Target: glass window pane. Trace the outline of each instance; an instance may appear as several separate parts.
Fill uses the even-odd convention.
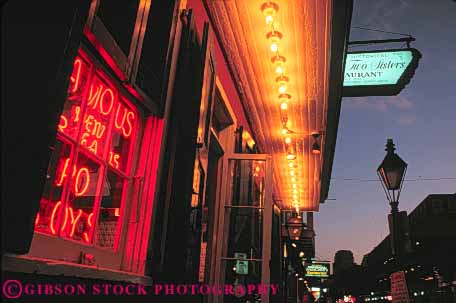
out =
[[[260,259],[262,258],[262,248],[263,216],[263,209],[229,207],[231,208],[226,208],[226,214],[229,219],[229,233],[226,237],[231,240],[227,242],[227,251],[225,255],[227,257],[235,257],[235,254],[239,253],[246,254],[249,258]]]
[[[106,143],[106,139],[108,135],[108,131],[112,114],[115,108],[117,96],[117,92],[97,75],[95,75],[90,86],[86,102],[86,107],[82,126],[82,133],[80,141],[80,144],[85,147],[91,152],[101,157],[104,157],[104,150]]]
[[[72,169],[72,178],[70,182],[68,198],[63,215],[63,221],[61,231],[61,235],[70,239],[90,243],[91,236],[94,224],[93,218],[95,202],[97,195],[99,179],[102,172],[101,165],[82,153],[79,153],[75,164]]]
[[[132,109],[122,100],[122,102],[118,102],[115,110],[113,126],[111,136],[111,148],[108,154],[108,163],[112,166],[124,172],[127,172],[132,140],[134,140],[138,114]]]
[[[64,190],[68,180],[67,173],[71,152],[71,145],[58,140],[57,139],[49,164],[42,197],[40,201],[40,207],[35,222],[35,227],[36,231],[56,235],[58,230],[59,222],[57,220],[61,210],[61,202]]]
[[[72,74],[70,78],[70,83],[69,83],[67,100],[65,103],[58,127],[58,131],[76,140],[78,128],[81,120],[83,99],[85,90],[89,79],[90,65],[81,56],[77,56],[75,60]]]
[[[124,179],[109,169],[107,175],[103,181],[102,197],[97,228],[97,245],[101,247],[115,248],[116,246],[117,239],[116,235],[118,235],[117,231],[120,218],[122,199],[126,182]]]

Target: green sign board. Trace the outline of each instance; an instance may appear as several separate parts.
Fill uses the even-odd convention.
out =
[[[236,267],[236,273],[242,275],[247,275],[248,273],[248,261],[244,259],[248,258],[246,253],[236,253],[234,255],[236,259],[237,257],[235,269]]]
[[[352,52],[348,53],[346,59],[343,86],[343,96],[366,96],[395,95],[399,93],[410,80],[416,70],[421,54],[415,49],[401,49],[397,50],[391,50]]]
[[[329,275],[330,268],[330,264],[328,263],[315,263],[317,262],[310,264],[305,267],[305,276],[308,277],[312,277],[327,278]]]

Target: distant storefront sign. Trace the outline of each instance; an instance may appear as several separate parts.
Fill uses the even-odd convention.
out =
[[[329,268],[330,264],[328,263],[313,263],[311,264],[306,266],[306,272],[305,276],[308,277],[314,277],[327,278],[329,275]]]
[[[410,303],[410,299],[409,295],[406,281],[405,274],[403,271],[400,271],[390,274],[391,290],[392,302],[395,303]]]
[[[248,258],[247,257],[247,254],[243,253],[235,253],[234,255],[237,259],[235,268],[236,268],[235,272],[238,274],[243,275],[248,275],[248,261],[244,259]]]
[[[388,96],[397,95],[411,79],[418,65],[421,55],[417,49],[397,49],[395,50],[367,51],[361,52],[352,52],[348,53],[346,58],[343,88],[343,96]]]

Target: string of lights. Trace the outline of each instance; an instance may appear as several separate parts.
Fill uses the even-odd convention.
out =
[[[273,64],[280,108],[280,118],[282,127],[281,132],[284,142],[286,153],[286,158],[288,165],[292,196],[292,204],[298,214],[299,212],[299,206],[300,190],[298,187],[298,173],[299,168],[296,159],[297,155],[296,150],[296,141],[292,133],[288,127],[288,111],[290,107],[291,94],[288,92],[290,77],[287,73],[287,60],[283,53],[284,53],[280,46],[280,43],[283,37],[283,33],[277,30],[278,26],[277,13],[279,9],[279,5],[273,2],[269,1],[262,4],[261,10],[265,18],[265,22],[268,28],[266,38],[269,43],[269,49],[272,54],[271,63]]]

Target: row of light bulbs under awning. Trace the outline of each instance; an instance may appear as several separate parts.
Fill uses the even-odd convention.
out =
[[[279,5],[271,1],[261,4],[261,12],[263,13],[268,31],[265,37],[269,44],[269,50],[271,54],[271,61],[275,75],[275,84],[277,88],[277,97],[279,101],[280,111],[280,116],[281,134],[283,138],[284,146],[286,153],[286,157],[288,172],[291,187],[290,190],[292,194],[291,205],[295,208],[297,213],[299,213],[300,201],[300,197],[302,197],[302,188],[300,188],[299,176],[298,171],[303,169],[296,160],[297,156],[297,144],[296,140],[298,135],[303,134],[296,130],[291,130],[288,126],[288,113],[291,107],[292,96],[289,91],[290,75],[287,74],[287,58],[283,55],[284,51],[281,48],[280,43],[283,37],[283,33],[277,30],[277,13],[279,9]],[[316,154],[320,154],[320,143],[319,145],[320,132],[311,134],[314,140],[312,147],[312,153]]]

